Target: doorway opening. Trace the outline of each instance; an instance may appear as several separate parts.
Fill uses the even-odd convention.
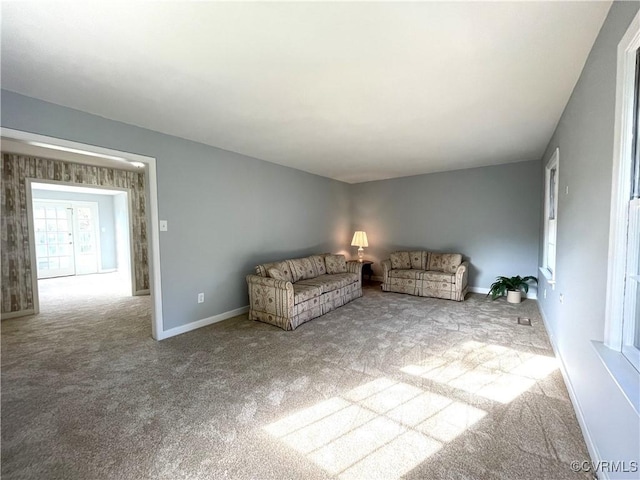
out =
[[[69,293],[72,286],[74,291],[92,292],[115,295],[135,295],[135,290],[132,275],[132,265],[129,193],[126,189],[99,188],[30,180],[28,184],[31,192],[31,213],[34,234],[38,289],[42,308],[46,299],[55,299],[57,291]],[[70,276],[85,276],[83,280],[62,279]]]
[[[169,336],[163,329],[159,237],[158,200],[156,158],[7,128],[0,128],[3,147],[3,166],[10,169],[11,175],[3,176],[3,182],[7,183],[7,192],[11,192],[11,203],[6,203],[9,210],[7,217],[12,235],[9,244],[12,250],[3,248],[3,259],[12,264],[12,276],[2,277],[3,298],[11,298],[11,303],[1,315],[3,320],[7,319],[40,314],[38,287],[36,244],[34,236],[31,188],[26,185],[27,181],[50,183],[78,182],[72,185],[86,185],[99,188],[118,189],[125,184],[132,183],[126,203],[130,204],[130,231],[136,231],[135,240],[130,236],[131,273],[128,277],[136,290],[128,299],[137,299],[149,305],[151,312],[151,334],[154,339],[160,340]],[[89,275],[71,275],[53,278],[89,280]],[[125,171],[137,171],[142,168],[144,172],[135,182],[136,176]],[[113,302],[107,302],[108,309],[122,310]],[[66,167],[54,166],[49,162],[64,161]],[[47,254],[47,269],[49,269],[49,258],[62,256]],[[112,168],[112,173],[94,167]],[[60,243],[57,236],[51,243],[56,246]],[[11,289],[12,297],[4,296]],[[65,220],[64,213],[60,212],[61,220]],[[56,211],[56,230],[59,215]],[[94,275],[106,275],[105,271]],[[117,259],[122,264],[128,264]]]

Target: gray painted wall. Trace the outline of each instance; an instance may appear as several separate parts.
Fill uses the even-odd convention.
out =
[[[543,158],[542,169],[559,146],[559,191],[556,281],[555,291],[544,280],[540,286],[541,291],[547,290],[547,299],[540,297],[539,302],[565,366],[591,438],[602,460],[640,460],[640,420],[599,359],[592,345],[591,340],[602,341],[604,336],[612,178],[617,46],[638,9],[640,2],[614,2]],[[559,293],[564,294],[564,303],[559,303]],[[542,258],[542,233],[540,239],[540,258]],[[626,478],[637,478],[637,471]],[[564,194],[567,185],[570,193]]]
[[[519,163],[438,173],[356,184],[352,186],[353,230],[366,230],[370,247],[365,249],[365,257],[375,261],[374,269],[377,275],[381,274],[380,262],[389,257],[389,253],[396,250],[413,249],[461,253],[470,260],[469,285],[487,289],[498,275],[537,275],[540,206],[539,201],[542,184],[539,160]]]
[[[257,263],[328,251],[337,252],[346,248],[350,240],[349,195],[347,184],[194,142],[110,120],[2,90],[1,124],[5,127],[155,157],[157,161],[159,217],[168,221],[169,230],[160,234],[160,244],[164,331],[248,305],[245,277]],[[205,292],[205,304],[197,304],[197,292]]]
[[[98,203],[101,261],[102,270],[109,270],[117,268],[117,253],[114,218],[114,208],[113,197],[109,195],[104,195],[81,193],[43,190],[32,189],[32,195],[34,199],[43,199],[65,201],[82,201]]]

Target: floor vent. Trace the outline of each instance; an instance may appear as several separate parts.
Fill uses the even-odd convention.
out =
[[[520,325],[528,326],[532,326],[531,321],[531,319],[527,317],[517,317],[517,323]]]

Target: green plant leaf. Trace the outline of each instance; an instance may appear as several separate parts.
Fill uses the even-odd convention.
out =
[[[524,293],[528,293],[529,286],[529,282],[537,283],[537,278],[532,276],[522,277],[518,275],[511,277],[500,276],[496,277],[496,281],[491,284],[490,289],[486,296],[491,295],[493,301],[499,297],[506,295],[507,291],[524,291]]]

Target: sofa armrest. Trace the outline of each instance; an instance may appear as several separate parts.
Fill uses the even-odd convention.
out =
[[[386,284],[389,274],[389,273],[392,269],[390,258],[382,262],[383,278],[383,282],[385,282]]]
[[[288,281],[279,280],[269,277],[264,277],[256,275],[247,275],[246,279],[248,286],[249,293],[250,309],[276,316],[291,319],[294,315],[294,293],[293,284]]]
[[[360,262],[356,260],[352,260],[347,262],[347,272],[357,274],[359,279],[363,278],[362,277],[362,273],[363,263]]]
[[[289,289],[293,292],[293,287],[292,282],[287,281],[283,280],[277,280],[273,278],[250,274],[246,276],[247,283],[250,285],[252,284],[270,287],[287,290]]]
[[[457,269],[455,276],[456,276],[456,284],[459,288],[463,288],[467,285],[468,281],[468,275],[469,263],[466,261],[461,263]]]

